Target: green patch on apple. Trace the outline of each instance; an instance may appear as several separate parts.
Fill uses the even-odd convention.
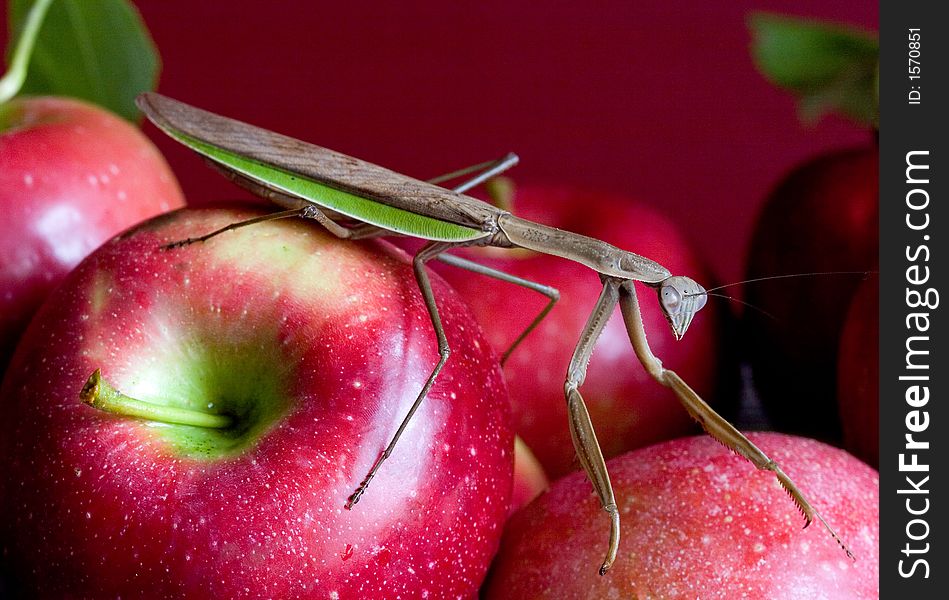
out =
[[[116,389],[96,370],[84,386],[80,398],[89,405],[114,415],[137,418],[167,444],[172,452],[183,457],[201,460],[214,460],[235,456],[249,449],[285,415],[293,404],[286,392],[289,386],[286,361],[273,333],[269,331],[238,344],[222,343],[207,336],[176,341],[160,347],[151,347],[152,356],[147,365],[132,376],[124,393]]]
[[[357,261],[358,252],[351,252],[346,244],[328,243],[320,236],[307,238],[303,244],[288,244],[280,235],[281,228],[268,227],[266,222],[253,226],[253,231],[241,231],[229,232],[238,243],[228,244],[209,244],[204,247],[210,258],[224,265],[232,265],[238,262],[242,265],[242,272],[248,275],[267,273],[270,278],[281,281],[280,293],[311,297],[318,294],[327,298],[325,310],[336,311],[335,304],[329,299],[337,299],[332,291],[340,289],[343,269]],[[333,268],[323,270],[318,278],[302,278],[296,275],[303,264],[311,258],[313,253],[324,252],[334,245],[343,245],[341,249],[332,249],[338,261]],[[251,244],[255,251],[249,255],[247,249]],[[261,244],[261,237],[266,242]]]

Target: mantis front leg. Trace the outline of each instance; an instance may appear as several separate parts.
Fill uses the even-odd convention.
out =
[[[651,376],[659,383],[672,389],[689,414],[697,421],[709,435],[753,464],[756,468],[773,472],[781,485],[787,492],[804,516],[807,527],[815,518],[820,521],[850,558],[854,558],[850,550],[820,514],[806,499],[800,490],[775,461],[770,458],[713,409],[684,381],[674,371],[664,368],[661,361],[652,353],[647,341],[639,305],[633,281],[627,280],[619,284],[620,306],[631,342],[639,360]]]
[[[578,388],[582,385],[594,347],[618,301],[619,280],[612,278],[604,278],[604,288],[582,332],[570,363],[564,388],[568,409],[571,436],[580,462],[591,482],[604,510],[609,514],[611,521],[610,539],[607,554],[599,570],[600,575],[604,575],[614,562],[618,551],[620,534],[620,518],[606,465],[587,409]]]

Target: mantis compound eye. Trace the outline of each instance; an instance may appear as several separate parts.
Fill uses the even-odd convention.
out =
[[[669,314],[673,314],[678,312],[681,306],[682,297],[678,290],[673,285],[663,285],[660,291],[660,300],[665,312]]]

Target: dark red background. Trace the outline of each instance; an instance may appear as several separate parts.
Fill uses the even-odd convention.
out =
[[[138,0],[139,7],[161,51],[164,63],[160,91],[190,103],[354,155],[416,176],[427,177],[515,150],[523,161],[513,174],[519,181],[578,184],[622,193],[661,206],[678,220],[721,280],[739,279],[753,220],[767,191],[790,166],[823,150],[867,141],[868,133],[843,121],[828,118],[814,128],[800,125],[790,96],[770,86],[755,70],[748,53],[747,15],[755,9],[826,18],[877,29],[878,5],[871,0],[824,1],[716,2],[693,0],[641,3],[624,0],[597,2],[511,2],[485,0],[475,3],[419,1],[365,3],[361,2]],[[149,128],[174,166],[191,201],[198,204],[238,195],[228,183]]]

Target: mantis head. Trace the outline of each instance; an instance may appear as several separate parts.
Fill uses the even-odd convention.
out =
[[[705,288],[689,277],[681,276],[669,276],[658,285],[658,294],[660,305],[677,340],[681,339],[684,335],[696,313],[706,305],[707,296]]]

